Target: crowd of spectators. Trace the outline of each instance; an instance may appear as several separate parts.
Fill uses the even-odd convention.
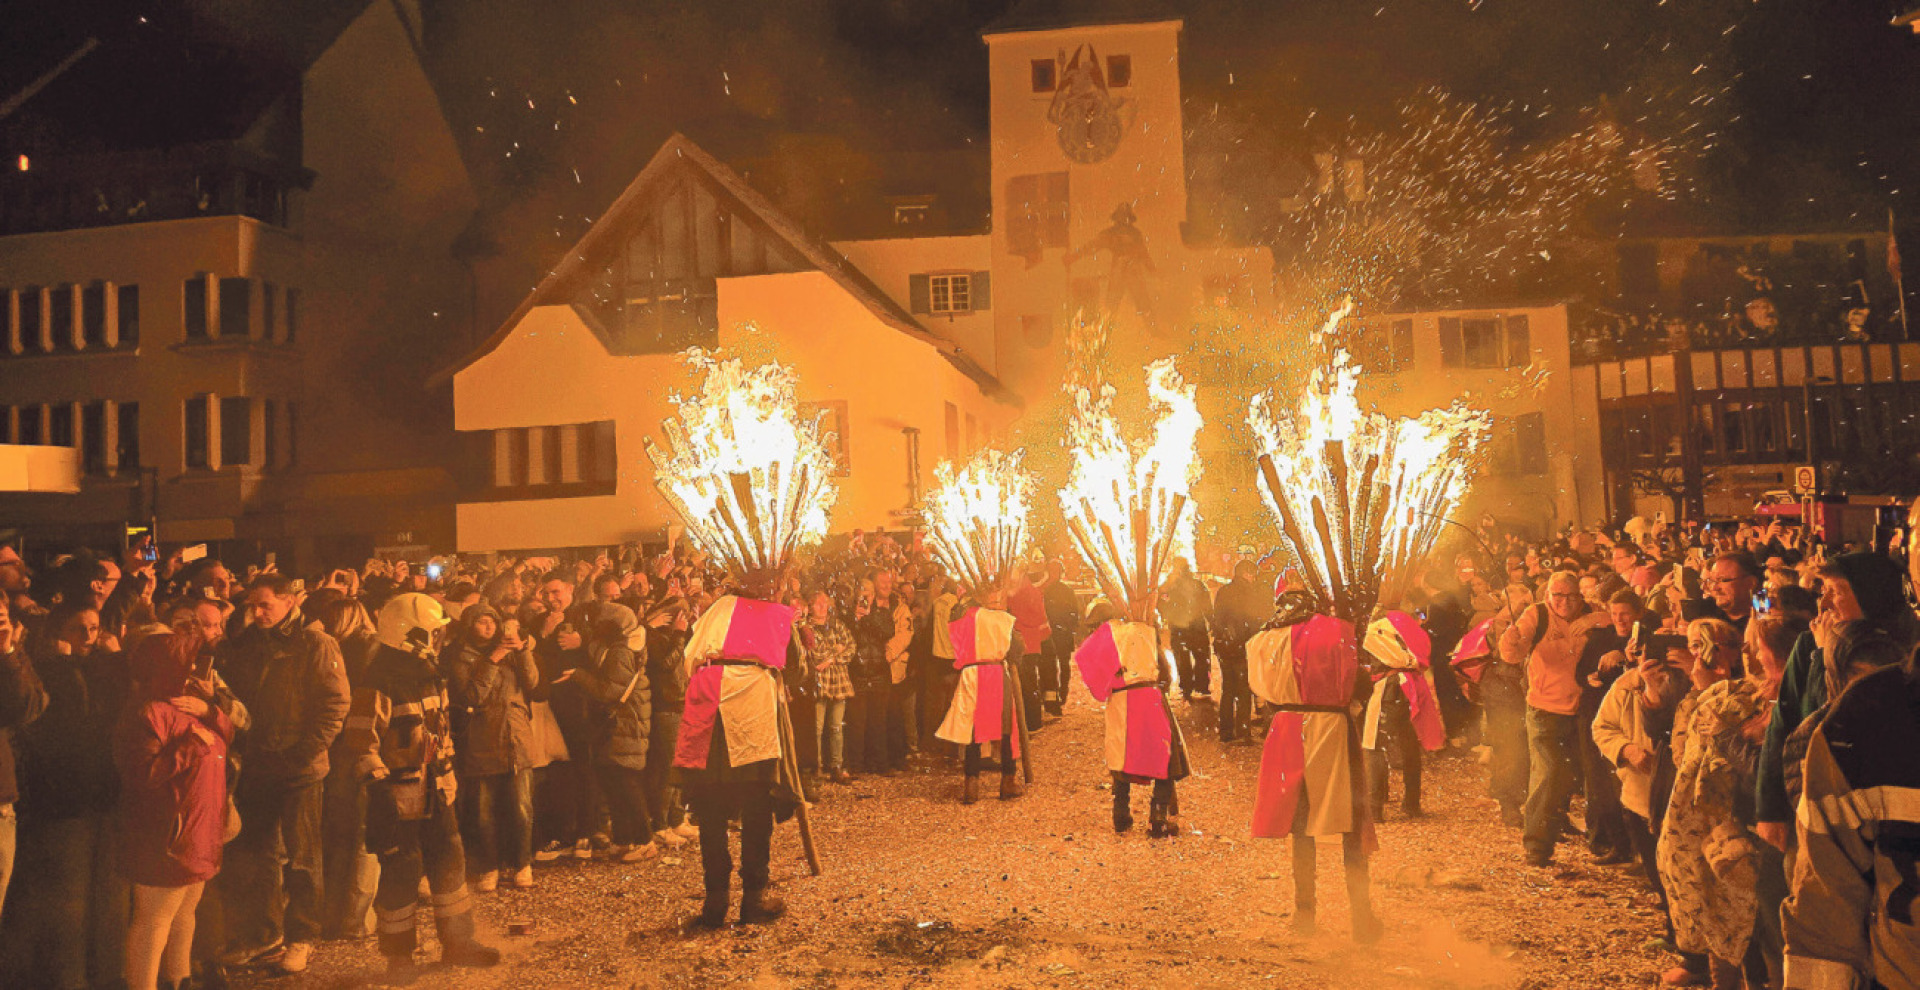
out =
[[[430,594],[451,619],[436,662],[451,702],[458,819],[470,889],[535,888],[538,866],[564,860],[640,863],[681,848],[698,834],[669,771],[685,697],[682,647],[695,618],[730,587],[725,573],[682,544],[659,554],[631,546],[581,557],[371,562],[300,581],[261,567],[238,576],[220,561],[72,555],[34,572],[8,549],[0,556],[0,986],[215,985],[236,966],[299,973],[322,940],[369,935],[379,862],[367,852],[368,778],[349,709],[379,643],[375,615],[398,593]],[[1430,638],[1429,675],[1451,750],[1486,762],[1491,800],[1536,868],[1636,867],[1666,906],[1670,985],[1789,986],[1793,971],[1889,972],[1914,958],[1871,899],[1884,851],[1848,799],[1866,776],[1911,777],[1911,751],[1889,757],[1881,738],[1919,738],[1910,657],[1920,629],[1889,552],[1823,545],[1780,523],[1716,527],[1646,522],[1533,539],[1488,520],[1422,574],[1404,603]],[[940,571],[916,537],[856,534],[813,553],[778,592],[794,610],[802,664],[785,675],[806,796],[826,803],[857,776],[957,769],[958,749],[933,737],[957,680],[948,628],[972,597]],[[1158,596],[1168,690],[1214,711],[1222,743],[1253,744],[1264,728],[1247,683],[1245,640],[1273,619],[1275,598],[1293,578],[1277,556],[1235,555],[1204,575],[1179,562]],[[1013,574],[1007,601],[1019,629],[1021,709],[1032,732],[1063,712],[1076,638],[1103,618],[1101,603],[1068,583],[1068,562],[1054,557]],[[1390,768],[1403,774],[1401,815],[1421,816],[1421,760],[1405,705],[1378,709],[1383,744],[1368,755],[1373,816],[1385,817]],[[1376,690],[1356,684],[1356,711]],[[1363,683],[1394,672],[1372,664]]]

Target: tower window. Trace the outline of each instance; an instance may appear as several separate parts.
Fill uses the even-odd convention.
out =
[[[1036,59],[1031,61],[1031,70],[1032,92],[1053,92],[1057,87],[1056,64],[1052,59]]]
[[[1130,85],[1131,79],[1131,62],[1130,55],[1121,54],[1107,56],[1107,84],[1111,87],[1125,87]]]

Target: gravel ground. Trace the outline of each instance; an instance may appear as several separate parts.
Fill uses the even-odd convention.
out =
[[[1337,841],[1321,843],[1319,935],[1303,937],[1293,932],[1290,860],[1285,842],[1252,840],[1247,833],[1260,750],[1252,745],[1222,747],[1209,729],[1211,703],[1176,704],[1198,774],[1179,785],[1186,834],[1174,840],[1147,840],[1144,788],[1135,788],[1136,830],[1118,837],[1110,827],[1100,709],[1080,693],[1064,718],[1035,735],[1037,783],[1022,800],[959,805],[960,773],[930,766],[892,778],[864,777],[849,786],[827,785],[812,813],[826,874],[808,877],[793,824],[775,829],[773,874],[790,914],[775,925],[685,935],[680,925],[700,907],[696,845],[640,867],[566,860],[538,870],[537,888],[478,897],[481,930],[507,954],[497,970],[430,970],[417,985],[432,988],[787,986],[1081,987],[1574,988],[1651,985],[1667,959],[1648,944],[1660,929],[1658,910],[1633,870],[1595,866],[1585,851],[1562,846],[1558,871],[1525,867],[1517,833],[1500,825],[1479,766],[1463,756],[1428,760],[1426,818],[1408,821],[1390,809],[1373,862],[1375,900],[1388,932],[1373,948],[1351,943]],[[371,940],[322,944],[310,973],[294,979],[239,981],[242,986],[337,988],[379,983],[383,963]],[[533,922],[529,937],[505,936],[509,919]]]

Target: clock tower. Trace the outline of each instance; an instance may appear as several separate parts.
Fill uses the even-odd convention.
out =
[[[1171,334],[1189,305],[1182,231],[1187,215],[1178,43],[1183,20],[1159,0],[1025,0],[981,32],[989,50],[993,268],[997,374],[1031,401],[1059,385],[1068,325],[1078,314],[1111,317],[1116,339]]]

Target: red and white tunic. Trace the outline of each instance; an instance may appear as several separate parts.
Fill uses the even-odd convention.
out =
[[[1261,632],[1250,638],[1247,645],[1249,687],[1258,697],[1279,707],[1266,740],[1255,795],[1253,836],[1263,838],[1284,838],[1291,833],[1298,803],[1304,796],[1309,802],[1305,832],[1314,836],[1332,836],[1370,827],[1359,791],[1366,783],[1357,768],[1358,740],[1348,706],[1353,699],[1359,662],[1356,638],[1350,624],[1328,616],[1316,616],[1301,623]]]
[[[1148,623],[1114,620],[1100,625],[1074,653],[1074,662],[1094,699],[1106,702],[1105,756],[1109,771],[1142,780],[1180,780],[1189,774],[1187,761],[1178,730],[1159,686],[1159,631]]]
[[[785,668],[793,630],[794,609],[776,603],[726,595],[715,601],[693,626],[684,650],[684,662],[690,677],[673,766],[679,768],[708,771],[715,725],[723,728],[728,768],[781,758],[779,707],[781,700],[780,672]]]
[[[936,733],[936,738],[962,745],[996,742],[1009,735],[1013,756],[1020,756],[1018,734],[1010,732],[1013,701],[1004,665],[1013,640],[1016,618],[1006,611],[975,607],[949,625],[955,668],[961,672],[947,714]]]

